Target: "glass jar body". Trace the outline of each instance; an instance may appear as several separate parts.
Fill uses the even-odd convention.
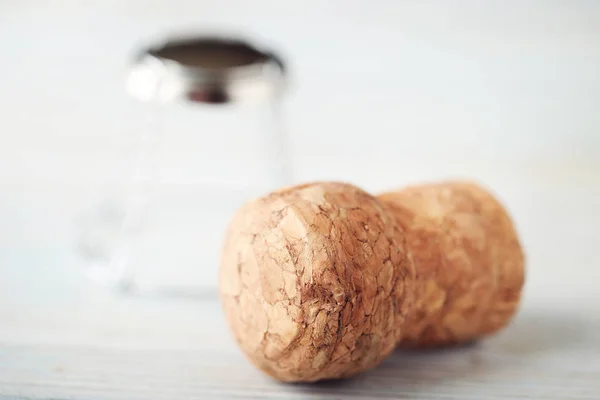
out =
[[[85,258],[88,271],[93,278],[128,291],[149,293],[196,294],[216,286],[221,244],[227,224],[238,207],[248,200],[290,183],[285,139],[280,120],[280,103],[270,100],[257,103],[204,104],[180,102],[150,105],[147,111],[148,118],[128,159],[128,167],[118,188],[99,201],[99,205],[81,219],[78,248]]]

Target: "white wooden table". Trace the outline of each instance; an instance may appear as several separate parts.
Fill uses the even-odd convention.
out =
[[[551,185],[533,184],[516,175],[504,191],[520,228],[529,259],[527,284],[522,309],[513,324],[499,335],[472,346],[438,352],[410,353],[398,351],[379,367],[352,380],[311,385],[281,385],[264,376],[246,361],[233,342],[225,325],[214,290],[201,299],[158,299],[120,296],[90,283],[81,276],[78,264],[69,254],[70,238],[67,224],[59,222],[65,215],[48,216],[47,208],[37,208],[14,193],[5,193],[1,220],[20,224],[10,238],[3,232],[3,246],[0,250],[0,399],[105,399],[320,398],[501,399],[598,399],[600,394],[600,301],[597,286],[600,279],[597,227],[600,223],[600,182],[592,180],[577,184],[562,181]],[[28,229],[41,228],[46,224],[55,227],[52,236],[34,237]]]
[[[0,399],[166,399],[271,398],[386,399],[399,398],[422,399],[538,399],[597,399],[600,392],[600,341],[598,333],[600,323],[598,303],[585,306],[576,302],[561,305],[548,300],[543,305],[528,301],[512,327],[495,338],[464,348],[424,353],[396,352],[379,367],[352,380],[308,385],[285,385],[274,382],[251,367],[232,342],[225,327],[216,301],[157,303],[139,299],[120,300],[94,295],[96,299],[62,308],[52,307],[55,313],[73,313],[77,316],[79,328],[67,325],[75,319],[48,315],[44,332],[24,329],[21,335],[2,338],[0,349]],[[92,303],[101,303],[105,313],[110,307],[111,321],[87,313],[95,313]],[[3,306],[1,316],[5,324],[10,324],[10,314]],[[49,329],[49,321],[55,321],[56,325]],[[84,338],[94,338],[93,342],[85,342]]]
[[[552,312],[565,310],[549,310],[547,314],[539,312],[524,312],[511,330],[493,340],[467,348],[420,354],[397,352],[375,370],[348,381],[301,385],[284,385],[273,382],[249,366],[231,344],[218,338],[223,329],[218,319],[210,319],[211,325],[198,339],[212,338],[217,343],[198,345],[193,349],[114,349],[73,346],[1,346],[0,351],[0,398],[83,399],[169,399],[178,398],[201,399],[259,398],[288,399],[348,399],[506,399],[597,399],[600,392],[600,350],[597,332],[600,322],[572,317],[558,319]],[[213,303],[205,306],[212,310]]]
[[[600,399],[600,233],[600,122],[597,115],[600,108],[600,3],[580,1],[562,2],[490,2],[487,8],[463,2],[396,2],[308,1],[291,9],[266,1],[191,1],[159,2],[127,1],[80,2],[76,1],[0,2],[0,47],[4,60],[0,65],[0,364],[0,399],[213,399],[224,398],[389,399]],[[136,124],[121,93],[123,67],[130,48],[146,35],[198,22],[202,25],[239,28],[270,39],[289,54],[297,84],[289,99],[287,118],[293,145],[293,161],[298,180],[346,179],[374,191],[425,179],[472,177],[491,185],[509,206],[522,237],[529,262],[523,307],[512,325],[501,334],[470,347],[427,353],[397,352],[378,368],[349,381],[302,385],[280,385],[256,371],[238,351],[225,326],[214,289],[214,270],[206,270],[207,297],[195,300],[122,297],[87,282],[73,253],[72,219],[89,203],[94,191],[120,174],[113,157],[128,143],[123,133]]]

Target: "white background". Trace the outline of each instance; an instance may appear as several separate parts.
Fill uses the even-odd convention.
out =
[[[593,1],[529,1],[522,4],[491,1],[484,6],[476,2],[372,2],[356,1],[288,3],[231,1],[223,2],[178,0],[173,2],[114,1],[92,2],[64,1],[1,2],[0,15],[2,60],[2,160],[0,178],[3,185],[54,184],[79,185],[86,180],[102,180],[110,169],[110,155],[118,151],[119,139],[135,119],[123,90],[124,71],[135,47],[154,35],[182,29],[210,30],[214,28],[247,34],[281,51],[289,61],[293,82],[287,109],[287,121],[293,138],[294,164],[299,179],[347,179],[376,188],[442,175],[486,176],[482,168],[521,169],[528,175],[552,173],[554,179],[583,175],[597,165],[600,87],[597,69],[600,62],[600,5]]]
[[[179,0],[173,2],[114,1],[92,2],[62,1],[0,2],[0,87],[0,191],[2,195],[0,242],[13,250],[16,246],[57,248],[59,239],[67,251],[72,217],[101,195],[104,185],[123,176],[122,161],[133,132],[140,126],[140,114],[122,89],[126,68],[134,50],[151,37],[171,31],[215,29],[243,33],[280,51],[289,61],[292,85],[285,106],[285,121],[291,137],[291,161],[297,181],[333,179],[350,181],[374,191],[397,187],[407,183],[448,178],[475,178],[495,190],[511,209],[527,243],[533,268],[539,268],[550,259],[580,257],[599,260],[590,248],[573,249],[572,254],[550,255],[559,242],[581,247],[581,239],[592,239],[600,182],[600,4],[593,1],[486,2],[372,2],[356,1],[292,3],[231,1],[225,2]],[[12,262],[1,258],[3,271]],[[182,140],[181,151],[190,145]]]

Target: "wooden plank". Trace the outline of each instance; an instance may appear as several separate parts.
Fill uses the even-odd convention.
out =
[[[200,399],[251,398],[284,399],[347,399],[491,399],[598,399],[600,394],[600,336],[595,333],[600,329],[600,322],[597,318],[568,314],[559,308],[558,312],[529,310],[520,315],[513,327],[496,337],[471,346],[441,351],[413,352],[397,351],[379,367],[354,379],[338,382],[296,385],[280,384],[263,375],[248,363],[231,342],[204,343],[193,350],[141,349],[106,347],[46,345],[0,345],[0,394],[6,398],[106,399],[110,400],[196,398]],[[219,326],[214,334],[228,335]]]

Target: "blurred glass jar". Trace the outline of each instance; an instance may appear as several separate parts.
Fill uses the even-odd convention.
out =
[[[290,183],[291,179],[284,132],[281,125],[280,105],[285,86],[285,68],[279,57],[243,41],[217,37],[174,38],[143,51],[136,59],[128,77],[127,89],[130,94],[148,105],[148,118],[132,157],[132,172],[124,172],[125,179],[118,193],[99,200],[100,205],[80,219],[79,251],[84,258],[92,278],[114,286],[125,291],[175,295],[197,294],[216,285],[220,247],[227,223],[237,208],[248,199]]]

